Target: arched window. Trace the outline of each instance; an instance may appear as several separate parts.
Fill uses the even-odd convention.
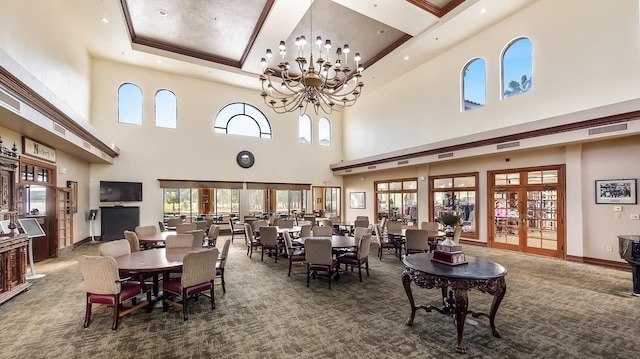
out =
[[[462,75],[463,95],[463,111],[481,107],[486,105],[486,72],[485,61],[479,57],[468,62],[463,69]]]
[[[129,83],[123,83],[118,90],[118,122],[121,123],[142,125],[142,110],[143,106],[142,93],[141,89],[136,85]]]
[[[512,41],[505,49],[502,56],[502,82],[503,98],[506,98],[527,92],[532,89],[532,43],[530,39],[522,37]]]
[[[255,137],[268,138],[272,137],[270,124],[267,118],[260,110],[253,106],[245,103],[238,102],[229,104],[220,110],[215,119],[214,124],[214,131],[217,133],[223,133]]]
[[[175,129],[177,121],[177,101],[174,93],[165,89],[163,89],[156,92],[155,101],[155,123],[156,127],[171,128]]]
[[[299,117],[299,143],[304,144],[312,144],[312,120],[308,114],[304,114]]]
[[[322,118],[319,120],[318,133],[319,144],[323,146],[330,146],[331,144],[331,123],[329,119],[325,118]]]

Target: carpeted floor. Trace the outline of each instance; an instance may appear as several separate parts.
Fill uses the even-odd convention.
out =
[[[45,278],[34,280],[31,289],[0,306],[0,358],[346,358],[621,358],[636,357],[640,331],[640,298],[631,296],[632,285],[630,272],[468,245],[464,248],[468,255],[479,256],[499,262],[507,268],[507,292],[496,317],[496,326],[503,338],[492,337],[487,317],[465,325],[465,342],[469,349],[467,354],[454,353],[456,331],[452,318],[438,313],[417,312],[414,326],[405,326],[410,309],[401,281],[402,263],[391,255],[385,255],[381,262],[371,257],[370,276],[360,283],[356,272],[343,274],[329,291],[326,284],[315,279],[307,289],[304,273],[300,270],[287,277],[287,261],[283,258],[276,263],[266,256],[262,263],[258,254],[249,259],[241,239],[232,245],[227,265],[227,293],[223,297],[221,288],[216,288],[216,309],[211,311],[206,300],[190,303],[189,320],[184,322],[179,311],[171,307],[166,314],[157,308],[150,314],[142,310],[122,318],[118,331],[111,331],[111,310],[96,312],[89,328],[83,329],[84,295],[76,258],[82,254],[97,254],[97,244],[88,243],[79,247],[69,256],[39,263],[36,272],[47,274]],[[469,309],[489,311],[492,296],[475,291],[469,291]],[[416,302],[422,304],[440,304],[439,291],[413,287]]]

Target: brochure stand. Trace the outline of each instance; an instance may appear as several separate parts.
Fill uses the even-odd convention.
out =
[[[27,275],[26,278],[28,280],[33,279],[37,279],[47,276],[44,274],[36,274],[34,265],[33,260],[33,243],[32,245],[33,238],[45,236],[46,235],[44,231],[38,222],[36,218],[26,218],[24,219],[18,219],[18,223],[19,222],[24,232],[28,238],[28,256],[30,267],[31,274]]]
[[[95,242],[95,223],[97,216],[98,210],[96,209],[91,209],[87,215],[87,219],[90,223],[90,232],[91,242]]]

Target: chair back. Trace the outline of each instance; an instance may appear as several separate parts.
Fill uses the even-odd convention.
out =
[[[368,216],[356,216],[355,222],[356,221],[367,221],[368,223],[369,219]]]
[[[195,230],[197,229],[196,224],[192,223],[184,223],[176,225],[176,233],[179,234],[183,234],[188,231]]]
[[[370,232],[369,228],[363,227],[356,227],[354,231],[354,237],[356,238],[356,242],[357,241],[363,236],[366,234],[370,234]]]
[[[219,256],[218,265],[219,268],[224,268],[224,267],[226,263],[230,246],[231,242],[231,238],[226,238],[222,247],[222,249]]]
[[[363,259],[368,257],[370,251],[371,243],[371,234],[369,233],[365,233],[361,238],[359,242],[357,254],[357,259]]]
[[[120,240],[116,240],[103,243],[99,245],[99,252],[101,256],[117,257],[131,253],[131,248],[129,242],[125,238]]]
[[[332,221],[333,226],[334,225],[336,225],[340,224],[340,217],[338,216],[332,216],[328,218]]]
[[[312,224],[306,224],[301,226],[300,235],[302,237],[307,237],[311,236],[312,226]]]
[[[261,226],[263,227],[259,227],[260,235],[260,242],[264,245],[277,245],[278,241],[278,237],[277,228],[272,226]]]
[[[125,239],[129,242],[130,247],[130,251],[131,253],[140,251],[140,244],[139,239],[136,233],[136,232],[126,230],[125,229],[124,234]]]
[[[374,233],[376,237],[378,245],[380,245],[381,246],[385,241],[384,237],[383,239],[383,234],[380,228],[382,227],[379,225],[375,225],[374,223],[373,227],[374,229]]]
[[[268,224],[266,220],[256,220],[252,222],[251,225],[254,231],[259,231],[259,228],[264,226],[268,226]]]
[[[167,221],[167,226],[170,227],[175,227],[180,224],[183,224],[183,220],[180,218],[168,218]]]
[[[387,222],[387,218],[386,217],[382,217],[379,224],[379,228],[382,234],[383,233],[384,233],[386,226]]]
[[[439,225],[437,222],[421,222],[421,224],[420,229],[429,231],[429,236],[431,237],[436,236],[438,231]]]
[[[288,219],[282,219],[278,222],[278,226],[281,228],[293,228],[294,224],[294,220]]]
[[[333,227],[321,226],[315,226],[312,228],[312,232],[313,236],[332,236],[333,232]]]
[[[217,248],[209,248],[211,249],[206,249],[188,252],[183,259],[181,282],[182,287],[186,288],[205,283],[214,280],[216,275],[216,268],[215,264],[217,260],[219,252]]]
[[[304,215],[304,220],[309,221],[313,226],[315,223],[316,219],[315,215]]]
[[[420,229],[406,229],[406,246],[407,250],[413,249],[414,250],[428,250],[428,245],[429,231]]]
[[[292,239],[288,231],[284,231],[283,234],[285,245],[286,252],[288,256],[291,256],[293,253],[293,246]]]
[[[333,222],[329,219],[323,219],[319,221],[319,225],[322,226],[333,228]]]
[[[247,223],[244,224],[245,233],[245,237],[247,245],[251,245],[254,239],[253,230],[251,224]]]
[[[163,221],[159,221],[158,223],[159,227],[159,230],[162,232],[168,231],[167,230]]]
[[[205,231],[201,229],[195,229],[197,230],[193,230],[185,232],[185,234],[190,234],[194,236],[193,242],[194,246],[202,246],[204,241],[205,235]]]
[[[194,248],[194,236],[191,234],[176,234],[174,235],[167,235],[165,243],[166,248]]]
[[[213,218],[210,218],[208,217],[204,219],[204,220],[206,224],[205,228],[209,228],[213,223],[214,222]]]
[[[402,222],[398,221],[387,221],[386,223],[388,232],[400,232],[402,229]]]
[[[460,239],[462,231],[462,227],[458,226],[456,226],[454,230],[453,241],[457,244],[459,244]]]
[[[157,229],[155,226],[149,225],[145,225],[147,226],[136,226],[134,230],[138,238],[146,238],[153,237],[157,235]]]
[[[78,258],[78,262],[83,281],[84,290],[88,293],[97,294],[117,294],[121,292],[121,287],[119,273],[117,263],[113,257],[109,256],[93,256],[83,255]]]
[[[325,265],[331,265],[333,262],[332,249],[331,240],[322,238],[322,239],[311,238],[306,240],[304,244],[305,250],[305,256],[306,262],[310,264]]]
[[[196,225],[196,229],[206,230],[208,228],[207,226],[207,222],[203,220],[199,221],[195,221],[194,224]]]
[[[207,233],[207,239],[210,241],[215,241],[217,238],[219,234],[220,230],[220,226],[218,225],[212,224],[209,228],[208,232]]]

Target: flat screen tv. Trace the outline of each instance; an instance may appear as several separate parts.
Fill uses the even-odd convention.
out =
[[[142,183],[138,182],[124,182],[104,181],[100,181],[100,202],[138,202],[142,201]]]

